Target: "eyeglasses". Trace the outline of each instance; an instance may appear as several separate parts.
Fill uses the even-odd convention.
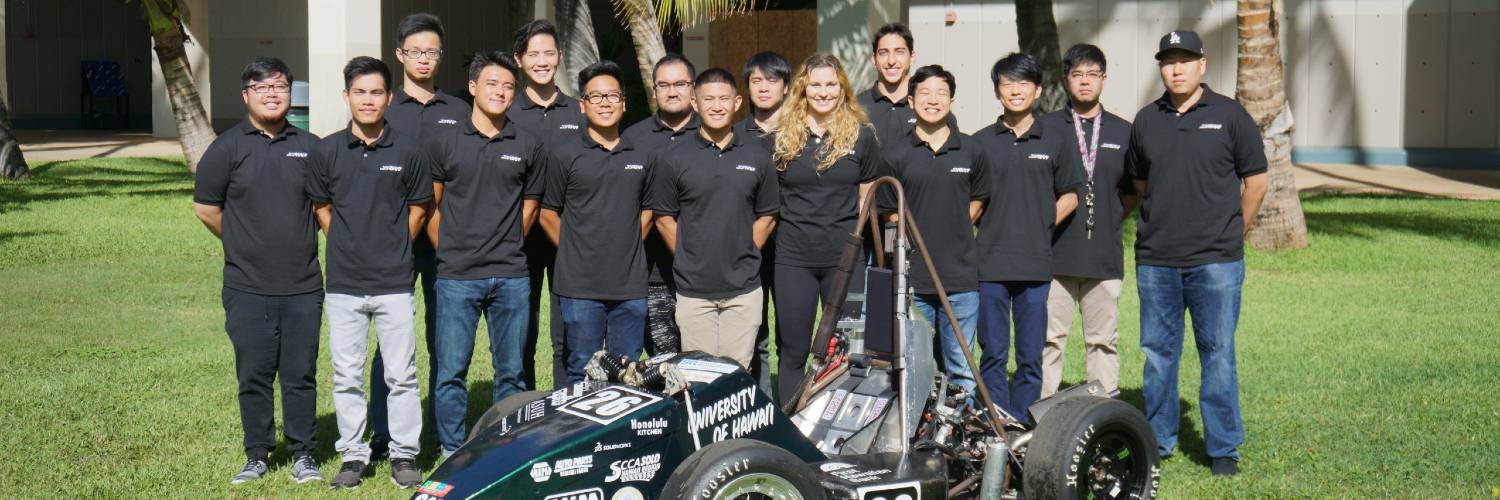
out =
[[[413,59],[419,60],[424,58],[434,60],[440,59],[443,53],[441,49],[428,49],[424,50],[418,49],[398,49],[397,50],[407,57]]]
[[[247,85],[243,88],[251,91],[257,94],[265,94],[269,93],[284,94],[290,92],[290,85],[281,83],[271,84],[262,84]]]
[[[1069,73],[1068,77],[1074,79],[1085,79],[1096,80],[1104,78],[1104,72],[1100,71],[1092,71],[1086,72],[1077,71]]]
[[[664,92],[670,89],[675,89],[679,91],[685,91],[691,87],[692,87],[692,82],[688,81],[678,81],[676,82],[657,82],[654,86],[657,92]]]
[[[585,95],[584,98],[588,103],[597,105],[605,101],[607,101],[612,104],[619,104],[623,99],[623,94],[618,92],[612,92],[610,93],[593,93]]]
[[[545,51],[531,51],[523,53],[523,57],[532,58],[541,57],[554,58],[558,56],[559,52],[555,50],[549,50]]]

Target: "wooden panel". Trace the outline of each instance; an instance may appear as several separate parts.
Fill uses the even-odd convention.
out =
[[[763,51],[772,51],[780,54],[788,60],[794,74],[805,59],[816,51],[817,11],[812,9],[780,10],[758,11],[713,21],[710,25],[710,66],[727,70],[739,78],[742,73],[745,61],[753,54]],[[748,101],[737,114],[736,121],[748,115],[750,108]]]
[[[1497,124],[1493,118],[1497,103],[1496,90],[1500,88],[1500,51],[1495,50],[1500,43],[1500,5],[1491,0],[1454,0],[1449,18],[1450,49],[1448,55],[1447,121],[1445,146],[1455,148],[1491,148],[1500,147],[1497,137]]]
[[[1409,147],[1444,147],[1446,139],[1448,101],[1449,55],[1450,30],[1448,21],[1447,2],[1438,3],[1418,1],[1404,15],[1405,27],[1404,74],[1404,108],[1400,111],[1402,130],[1402,145]]]

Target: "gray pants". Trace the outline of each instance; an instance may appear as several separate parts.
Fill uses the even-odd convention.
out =
[[[418,453],[422,423],[420,395],[415,364],[414,295],[410,293],[362,296],[329,293],[326,299],[326,313],[330,327],[329,344],[334,372],[333,378],[334,388],[333,400],[340,437],[335,449],[343,455],[343,461],[369,462],[371,453],[369,442],[364,439],[367,422],[367,402],[364,390],[364,372],[368,351],[369,327],[373,321],[383,361],[384,380],[390,389],[387,402],[391,441],[389,451],[391,458],[414,458]]]

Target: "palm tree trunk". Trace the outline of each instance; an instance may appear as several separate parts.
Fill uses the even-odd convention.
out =
[[[3,95],[0,95],[0,178],[7,180],[24,180],[30,177],[29,169],[21,150],[19,141],[11,128],[8,108],[5,104]]]
[[[580,95],[575,79],[578,71],[600,60],[598,45],[591,16],[591,11],[587,0],[557,0],[555,8],[561,38],[564,45],[562,70],[557,79],[559,86],[566,92],[572,95]]]
[[[1052,0],[1017,0],[1016,5],[1019,46],[1021,51],[1037,58],[1043,67],[1043,82],[1044,92],[1041,98],[1036,104],[1036,110],[1040,113],[1046,113],[1061,109],[1067,104],[1068,100],[1063,74],[1058,30],[1053,12]]]
[[[1295,249],[1309,246],[1306,223],[1295,184],[1291,154],[1291,134],[1294,122],[1285,94],[1283,65],[1279,41],[1279,22],[1280,0],[1237,0],[1238,64],[1236,87],[1237,99],[1246,109],[1261,131],[1268,161],[1268,190],[1256,219],[1246,238],[1252,247],[1262,250]]]
[[[183,24],[184,9],[173,0],[142,0],[154,43],[152,48],[156,53],[173,111],[180,142],[189,171],[195,175],[198,162],[216,136],[197,89],[184,46],[190,41]]]
[[[651,74],[656,61],[665,55],[665,48],[662,36],[662,31],[655,15],[656,10],[651,0],[615,0],[618,8],[625,17],[626,25],[631,34],[644,85],[649,95],[654,83]],[[656,111],[655,99],[648,99],[652,112]]]

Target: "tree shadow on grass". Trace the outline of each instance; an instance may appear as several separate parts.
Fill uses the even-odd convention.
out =
[[[3,246],[11,240],[15,239],[39,236],[58,234],[56,231],[10,231],[8,232],[0,232],[0,246]]]
[[[29,205],[40,202],[114,196],[182,196],[191,194],[193,178],[181,163],[159,158],[138,158],[125,160],[53,162],[33,168],[33,179],[24,182],[0,183],[0,213],[27,209]]]
[[[1205,442],[1202,434],[1190,417],[1197,405],[1184,398],[1179,397],[1180,415],[1177,447],[1175,453],[1180,454],[1198,464],[1206,467],[1211,465],[1211,459],[1207,455]],[[1144,409],[1144,397],[1142,388],[1120,388],[1120,393],[1117,398],[1130,404],[1138,409]]]
[[[1382,233],[1399,232],[1442,239],[1477,243],[1492,248],[1500,247],[1500,232],[1495,229],[1500,218],[1453,212],[1440,213],[1387,210],[1374,212],[1310,210],[1306,212],[1306,222],[1311,233],[1374,240],[1379,239]],[[1401,197],[1359,196],[1358,198],[1397,200]]]
[[[437,440],[436,422],[432,421],[431,411],[433,400],[430,388],[425,385],[422,388],[422,406],[423,428],[420,438],[420,451],[417,457],[417,464],[420,470],[431,472],[438,464],[441,453],[441,446]],[[316,437],[318,445],[315,454],[315,459],[320,463],[341,463],[341,457],[336,447],[339,437],[336,413],[330,412],[318,415]],[[465,431],[470,431],[473,425],[491,406],[492,380],[478,380],[468,383],[468,403]],[[365,437],[367,441],[372,438],[374,425],[367,420]],[[366,398],[370,396],[368,380],[366,380]],[[278,463],[284,461],[289,463],[290,457],[277,459]]]

